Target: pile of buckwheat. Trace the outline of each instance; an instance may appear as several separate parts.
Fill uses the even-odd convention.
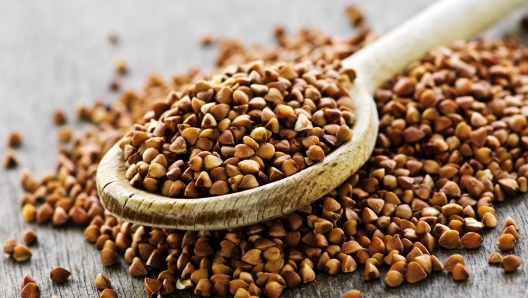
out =
[[[471,278],[462,255],[456,253],[443,262],[431,254],[438,245],[444,249],[478,249],[482,242],[481,231],[499,226],[493,205],[528,189],[528,49],[511,38],[458,42],[450,47],[440,47],[413,63],[374,94],[380,119],[376,148],[366,165],[337,188],[321,199],[291,214],[238,229],[199,232],[151,228],[119,220],[102,209],[95,186],[96,167],[105,152],[138,123],[129,135],[132,142],[138,133],[157,129],[170,129],[171,142],[163,141],[169,152],[178,137],[186,139],[178,144],[189,146],[183,163],[194,172],[183,178],[187,169],[171,173],[170,164],[177,159],[165,161],[165,181],[150,182],[138,170],[148,173],[155,159],[164,159],[141,144],[123,144],[128,162],[134,154],[138,155],[131,183],[141,183],[149,191],[159,190],[168,196],[185,195],[190,184],[211,183],[188,196],[213,195],[235,191],[230,184],[218,188],[220,192],[210,190],[219,180],[205,161],[211,155],[223,162],[236,157],[236,146],[246,145],[262,160],[240,158],[225,173],[241,171],[242,179],[253,174],[258,186],[261,171],[271,182],[271,173],[263,171],[261,161],[266,160],[249,144],[270,141],[270,166],[284,175],[286,161],[315,160],[308,153],[310,147],[296,140],[298,132],[293,128],[304,111],[296,111],[308,105],[308,123],[320,128],[317,143],[330,147],[325,135],[335,136],[324,114],[325,125],[316,122],[316,114],[328,104],[334,109],[339,107],[339,97],[317,101],[303,93],[304,102],[267,106],[266,95],[273,88],[283,97],[285,89],[257,85],[256,90],[239,87],[237,105],[247,105],[243,113],[224,102],[228,116],[233,110],[237,117],[217,117],[210,111],[223,103],[218,101],[203,110],[207,100],[193,107],[193,99],[183,94],[206,92],[210,100],[223,89],[206,86],[207,79],[221,83],[236,77],[245,82],[252,76],[249,65],[288,65],[289,76],[296,84],[325,85],[320,81],[339,79],[340,62],[376,37],[363,25],[355,36],[337,40],[316,30],[304,30],[290,39],[280,27],[275,32],[280,45],[273,49],[245,48],[236,40],[220,40],[217,76],[209,77],[196,69],[168,80],[152,75],[140,93],[125,90],[118,101],[108,106],[99,101],[91,107],[79,106],[77,115],[93,124],[80,135],[74,136],[58,155],[58,169],[37,181],[28,171],[22,175],[22,215],[27,222],[51,223],[56,226],[71,224],[87,226],[83,237],[101,251],[101,265],[110,266],[119,262],[122,254],[132,276],[144,277],[146,295],[158,297],[191,287],[197,296],[278,297],[286,288],[292,289],[313,281],[322,270],[330,275],[355,272],[361,264],[364,280],[381,279],[378,267],[386,265],[391,267],[384,277],[385,283],[394,288],[406,281],[412,284],[423,280],[433,271],[449,271],[455,281]],[[207,113],[219,125],[226,118],[232,123],[240,114],[248,114],[239,120],[251,126],[263,118],[267,107],[276,117],[283,105],[297,119],[281,123],[292,134],[280,137],[288,141],[272,143],[266,130],[266,139],[252,138],[250,128],[239,135],[226,128],[203,136],[206,147],[197,146]],[[510,251],[519,239],[517,223],[508,216],[501,226],[503,233],[498,239],[497,250]],[[489,263],[499,263],[507,273],[521,267],[522,259],[513,255],[503,257],[496,251],[489,256]],[[18,261],[31,259],[30,249],[9,238],[3,249]],[[94,286],[102,291],[101,298],[117,297],[110,281],[102,274],[94,277]],[[228,130],[230,152],[226,155],[209,152],[217,145],[208,137],[214,134],[216,141]],[[36,281],[25,275],[22,292],[37,296],[40,292]],[[55,267],[51,280],[62,282],[71,275],[66,269]],[[201,126],[190,146],[183,133],[187,128]],[[300,65],[308,65],[320,70],[314,77],[306,79]],[[300,149],[279,165],[274,165],[294,143]],[[170,105],[182,102],[188,107],[163,118]],[[352,21],[363,23],[357,10],[348,8]],[[206,171],[194,170],[194,160],[199,156]],[[343,297],[361,297],[355,289],[344,293]],[[343,114],[338,127],[353,124]],[[165,123],[168,117],[181,117],[181,123]],[[262,101],[245,93],[250,91],[265,96]],[[183,185],[173,192],[173,185],[181,179]],[[271,67],[279,79],[281,66]],[[23,238],[34,243],[34,232]],[[229,65],[246,65],[234,71]],[[208,154],[192,154],[198,148]],[[197,122],[185,123],[192,116]],[[257,162],[241,165],[244,160]]]
[[[326,60],[320,59],[316,61],[309,60],[294,64],[283,63],[267,66],[262,59],[245,64],[230,66],[210,80],[201,80],[184,88],[182,92],[171,91],[165,100],[156,101],[153,106],[120,143],[127,168],[126,177],[132,186],[152,192],[160,191],[164,196],[190,198],[220,195],[254,188],[294,174],[320,161],[336,147],[352,138],[351,127],[355,121],[353,106],[348,90],[355,78],[354,70],[341,67],[338,59]]]

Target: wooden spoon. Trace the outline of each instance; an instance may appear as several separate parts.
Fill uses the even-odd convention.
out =
[[[104,207],[117,217],[138,224],[166,228],[190,230],[216,230],[248,225],[277,217],[294,211],[316,200],[340,185],[366,162],[372,151],[377,138],[378,116],[372,96],[375,89],[401,71],[410,63],[418,59],[428,51],[439,45],[447,45],[457,40],[471,38],[504,16],[524,1],[521,0],[446,0],[436,3],[394,30],[342,62],[344,66],[354,68],[358,76],[350,91],[354,102],[357,120],[353,128],[353,138],[328,155],[322,162],[284,179],[253,189],[221,196],[196,199],[173,199],[134,188],[129,183],[125,176],[126,169],[121,149],[116,145],[107,152],[99,165],[96,179],[99,196]]]

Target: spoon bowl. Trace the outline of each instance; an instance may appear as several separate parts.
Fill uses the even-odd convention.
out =
[[[356,122],[353,128],[353,138],[330,153],[323,161],[284,179],[249,190],[220,196],[195,199],[175,199],[133,188],[125,176],[126,169],[122,151],[117,144],[107,152],[99,165],[96,179],[97,187],[102,204],[111,213],[117,217],[133,223],[157,227],[187,230],[216,230],[244,226],[274,218],[294,211],[320,198],[341,184],[367,161],[375,145],[378,126],[378,116],[372,96],[375,89],[401,71],[411,62],[418,59],[428,51],[439,45],[447,45],[457,40],[471,38],[497,21],[523,2],[522,0],[506,0],[502,1],[490,0],[445,0],[436,3],[394,30],[343,61],[341,65],[356,70],[357,78],[350,90],[356,113]]]
[[[357,118],[353,128],[353,138],[329,154],[323,161],[284,179],[252,189],[220,196],[200,198],[170,198],[132,187],[125,175],[126,169],[122,151],[116,143],[103,158],[99,166],[97,176],[97,187],[102,204],[109,211],[118,217],[134,223],[151,226],[189,230],[215,230],[248,225],[280,216],[294,211],[314,201],[332,190],[349,177],[364,164],[372,152],[377,134],[378,118],[374,102],[368,92],[360,85],[355,85],[351,90]]]

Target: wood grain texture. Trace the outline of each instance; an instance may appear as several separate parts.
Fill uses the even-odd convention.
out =
[[[181,1],[131,2],[126,0],[108,1],[0,1],[0,153],[5,152],[5,140],[12,129],[20,129],[26,142],[17,152],[21,159],[22,166],[13,170],[0,169],[0,242],[14,236],[21,240],[22,232],[28,228],[34,229],[40,238],[38,244],[32,248],[34,258],[21,265],[8,258],[0,259],[0,297],[18,297],[20,280],[25,273],[29,273],[39,282],[43,297],[98,297],[98,292],[93,286],[93,278],[101,271],[108,276],[121,297],[146,297],[141,280],[129,276],[124,263],[105,269],[99,264],[99,253],[92,245],[84,242],[81,229],[72,227],[59,229],[46,225],[26,224],[21,218],[19,201],[22,194],[18,179],[22,168],[30,168],[38,177],[55,166],[55,154],[58,146],[57,129],[51,122],[51,112],[58,106],[73,114],[75,101],[89,102],[101,95],[112,101],[116,96],[107,90],[108,81],[112,76],[112,62],[115,57],[122,56],[130,63],[131,73],[123,80],[126,87],[139,89],[146,75],[154,71],[167,76],[185,70],[192,64],[212,66],[214,49],[200,49],[197,37],[204,32],[247,38],[247,44],[255,43],[272,44],[271,27],[282,22],[291,33],[303,26],[317,27],[342,37],[351,31],[343,13],[343,5],[349,1],[282,1]],[[484,234],[483,247],[475,251],[461,249],[452,251],[439,250],[434,253],[443,261],[452,253],[463,253],[472,276],[467,282],[456,283],[445,273],[436,274],[417,284],[408,284],[396,289],[386,289],[382,281],[363,283],[361,267],[354,273],[335,276],[319,275],[315,282],[293,291],[287,290],[282,297],[338,297],[348,289],[357,288],[367,297],[528,297],[528,265],[524,264],[518,272],[505,275],[500,268],[488,266],[486,259],[490,252],[497,251],[495,243],[500,231],[496,229]],[[359,2],[377,32],[386,32],[429,4],[429,0],[370,0]],[[497,217],[500,222],[509,214],[521,225],[521,240],[512,252],[528,260],[528,247],[526,239],[528,232],[528,206],[525,196],[510,199],[498,205]],[[70,280],[62,285],[51,284],[48,271],[56,265],[72,270]],[[515,24],[524,8],[492,31],[495,36],[505,32],[520,34]],[[112,47],[105,37],[109,28],[115,28],[121,33],[122,43]],[[172,297],[194,297],[189,290]],[[70,122],[80,129],[81,125],[70,116]]]

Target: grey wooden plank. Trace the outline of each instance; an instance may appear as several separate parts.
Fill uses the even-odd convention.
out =
[[[343,13],[343,7],[349,1],[241,1],[179,1],[133,2],[124,0],[112,1],[8,1],[0,0],[0,142],[4,141],[12,129],[20,129],[26,142],[17,152],[21,156],[22,166],[13,170],[0,169],[0,241],[13,236],[20,238],[23,231],[28,228],[36,229],[40,243],[32,249],[34,255],[30,262],[19,264],[8,258],[2,258],[0,268],[0,297],[17,297],[20,278],[28,272],[39,282],[44,297],[55,295],[62,297],[94,297],[98,295],[92,284],[96,274],[104,271],[122,297],[145,297],[141,280],[128,276],[125,263],[109,268],[101,268],[98,250],[83,240],[82,229],[70,227],[57,229],[46,225],[26,224],[19,215],[19,200],[22,194],[18,181],[22,168],[28,168],[38,176],[55,166],[55,155],[58,145],[56,138],[57,130],[51,123],[51,112],[59,106],[72,115],[76,101],[90,102],[100,96],[110,101],[117,96],[107,90],[108,80],[113,77],[112,61],[117,57],[123,57],[130,63],[131,73],[123,81],[126,87],[139,89],[145,77],[152,72],[169,75],[186,70],[191,65],[211,67],[214,60],[214,49],[202,49],[198,43],[199,36],[206,31],[218,36],[242,37],[247,45],[255,43],[270,45],[273,41],[271,30],[275,24],[284,24],[290,33],[304,26],[315,27],[342,37],[352,31]],[[466,282],[456,283],[445,273],[435,274],[423,282],[413,285],[407,284],[397,289],[386,289],[382,281],[363,283],[361,269],[354,273],[331,277],[322,273],[314,283],[284,293],[284,297],[338,297],[347,289],[358,288],[367,297],[482,297],[496,296],[526,297],[528,278],[524,269],[512,274],[504,274],[499,268],[488,266],[486,260],[489,253],[496,250],[495,241],[501,231],[497,229],[486,233],[483,247],[476,251],[457,250],[436,252],[441,260],[453,253],[465,254],[472,277]],[[358,1],[376,32],[386,32],[429,4],[426,0]],[[521,235],[527,235],[528,208],[523,198],[518,197],[500,205],[496,216],[500,221],[511,214],[521,225]],[[53,285],[49,279],[49,269],[59,265],[72,270],[72,278],[63,285]],[[519,12],[492,33],[511,32],[518,33],[514,26]],[[106,37],[108,30],[113,28],[120,31],[121,41],[116,47],[109,44]],[[528,260],[528,247],[522,237],[514,252]],[[192,297],[190,290],[173,297]],[[69,121],[79,128],[79,124],[71,116]],[[5,143],[0,143],[0,154],[5,151]]]

